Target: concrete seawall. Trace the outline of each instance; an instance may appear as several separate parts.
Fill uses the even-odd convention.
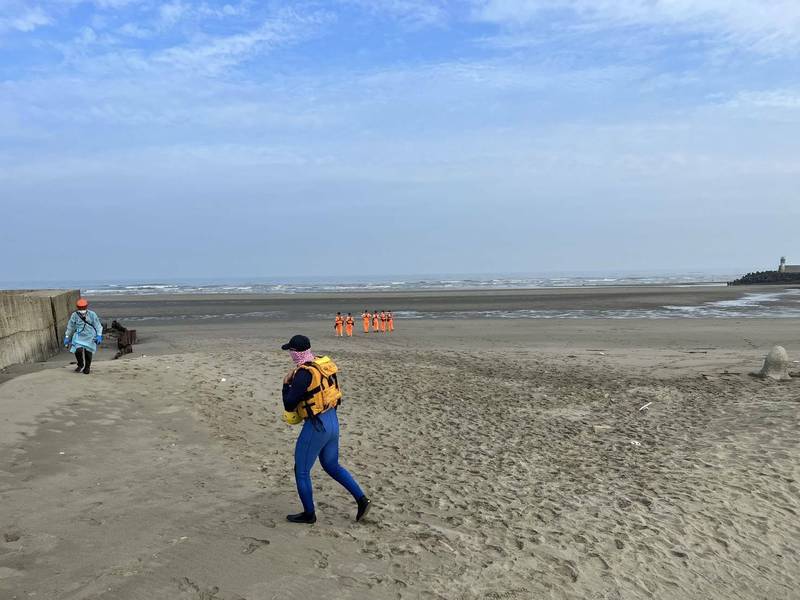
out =
[[[21,291],[0,291],[0,369],[14,364],[44,361],[58,352],[67,322],[80,295],[80,290],[43,290]]]

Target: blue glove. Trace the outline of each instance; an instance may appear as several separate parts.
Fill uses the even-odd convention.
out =
[[[101,343],[103,338],[102,335],[98,335],[95,340],[97,344],[99,344]]]
[[[70,338],[66,337],[64,339],[64,346],[66,347],[70,345]]]

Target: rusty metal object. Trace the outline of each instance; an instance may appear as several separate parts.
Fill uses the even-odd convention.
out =
[[[126,354],[129,354],[133,352],[133,345],[138,342],[136,330],[126,328],[116,320],[115,319],[107,330],[111,335],[116,335],[118,351],[113,358],[117,359]]]

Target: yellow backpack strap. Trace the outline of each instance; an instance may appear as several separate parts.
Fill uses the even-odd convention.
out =
[[[316,414],[315,414],[309,401],[318,393],[322,391],[322,377],[318,386],[307,391],[302,395],[298,404],[298,408],[302,407],[305,412],[305,418],[311,421],[316,429],[318,425],[318,419]],[[301,369],[309,370],[313,369],[319,372],[318,368],[310,362],[308,362],[298,366],[298,371]]]
[[[309,394],[313,391],[314,393],[321,392],[327,387],[335,387],[341,393],[338,381],[337,373],[335,372],[330,375],[325,375],[321,368],[316,364],[312,362],[303,365],[316,370],[320,376],[320,385],[312,390],[309,390]],[[341,397],[337,402],[336,407],[341,406]],[[323,385],[327,383],[327,386]]]
[[[304,369],[309,371],[312,369],[318,372],[321,376],[320,380],[320,384],[316,387],[306,391],[301,398],[301,402],[306,402],[320,391],[321,391],[322,381],[324,378],[320,369],[315,365],[311,362],[307,362],[302,365],[298,366],[297,370]]]

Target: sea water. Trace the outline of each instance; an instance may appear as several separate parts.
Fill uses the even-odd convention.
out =
[[[216,279],[182,279],[155,281],[109,281],[17,282],[12,287],[19,288],[65,287],[82,289],[89,296],[112,295],[214,294],[271,294],[344,293],[451,290],[503,290],[549,288],[579,288],[613,286],[636,286],[643,285],[676,287],[691,286],[722,286],[739,275],[732,273],[709,273],[699,272],[677,273],[649,273],[626,272],[606,274],[588,274],[500,275],[494,274],[403,276],[385,277],[309,277]]]
[[[668,287],[723,286],[736,275],[729,273],[663,273],[659,274],[619,273],[600,275],[595,274],[428,276],[377,278],[256,278],[237,280],[185,280],[150,282],[93,282],[83,285],[83,293],[91,297],[130,295],[216,294],[220,295],[338,293],[358,294],[446,290],[508,290],[554,288],[581,288],[627,286],[664,286]],[[668,305],[646,308],[570,309],[465,310],[410,311],[398,306],[394,313],[398,319],[597,319],[750,318],[800,318],[800,289],[766,289],[737,299],[707,302],[696,305]],[[288,316],[280,311],[257,311],[244,313],[196,314],[161,316],[129,316],[126,320],[135,321],[190,319],[195,320],[228,319],[283,319]],[[46,282],[46,284],[24,284],[16,287],[80,287],[75,282]],[[312,318],[329,318],[327,314],[308,314]]]

